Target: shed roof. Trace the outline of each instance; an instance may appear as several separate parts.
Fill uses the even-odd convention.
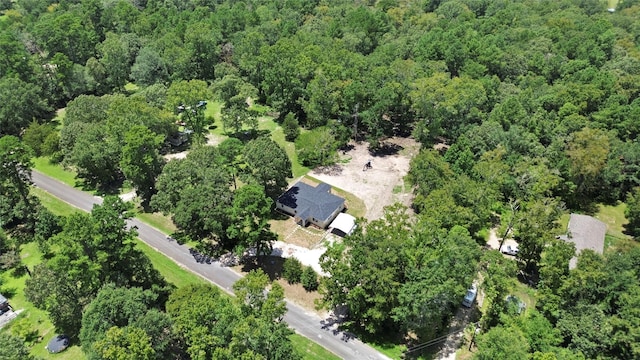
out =
[[[303,219],[314,218],[321,221],[326,221],[337,209],[342,207],[345,200],[338,196],[330,193],[330,186],[326,184],[322,183],[315,187],[302,182],[298,182],[289,189],[277,199],[277,202],[296,211],[296,215]]]
[[[604,242],[606,231],[606,224],[599,220],[587,215],[577,214],[571,214],[568,226],[568,233],[566,237],[560,237],[566,241],[569,241],[575,244],[576,250],[576,255],[585,249],[590,249],[598,253],[602,254],[604,249]],[[570,261],[569,268],[572,269],[576,267],[577,263],[577,257],[574,256]]]

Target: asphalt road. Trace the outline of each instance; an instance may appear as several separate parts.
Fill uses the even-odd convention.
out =
[[[288,310],[284,319],[293,330],[317,343],[343,359],[389,359],[387,357],[347,333],[338,330],[330,319],[322,319],[317,315],[287,301]],[[242,276],[237,273],[220,265],[217,261],[210,264],[196,262],[188,248],[173,241],[168,241],[166,235],[154,228],[136,219],[129,220],[131,226],[136,226],[140,239],[175,262],[182,267],[204,278],[228,292],[232,294],[232,284]],[[34,170],[32,176],[33,183],[39,188],[68,203],[84,211],[90,211],[94,204],[102,203],[102,198],[78,190]]]

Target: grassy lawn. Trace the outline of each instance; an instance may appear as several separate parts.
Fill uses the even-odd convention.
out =
[[[392,359],[402,359],[405,350],[407,346],[390,343],[383,343],[367,342],[368,345]]]
[[[38,188],[32,187],[30,193],[38,197],[43,205],[53,213],[60,216],[67,216],[72,214],[76,212],[80,212],[81,210],[57,198],[43,190]]]
[[[168,235],[173,233],[177,231],[177,229],[170,218],[170,217],[162,215],[162,213],[146,213],[138,210],[135,217],[155,228]]]
[[[292,341],[294,346],[299,352],[303,357],[303,359],[312,360],[322,360],[341,359],[332,353],[315,343],[302,336],[297,334],[294,334],[289,337]]]
[[[155,269],[157,269],[168,282],[178,287],[180,287],[192,284],[208,284],[208,281],[198,276],[183,268],[161,253],[152,248],[145,243],[138,239],[137,240],[137,246],[151,261]]]
[[[56,124],[56,130],[59,131],[62,129],[64,120],[66,113],[66,108],[61,108],[56,111],[56,116],[52,119],[52,123]]]
[[[59,164],[51,164],[48,157],[38,157],[34,159],[35,170],[62,182],[68,185],[73,187],[77,187],[76,173],[70,170],[66,170]]]
[[[607,234],[615,237],[622,238],[628,238],[630,237],[623,232],[628,221],[625,217],[624,212],[626,208],[626,204],[621,202],[614,206],[610,205],[599,205],[597,214],[594,216],[598,219],[604,222],[607,226]]]
[[[300,164],[298,160],[297,154],[294,143],[286,141],[285,138],[282,127],[276,124],[272,118],[264,118],[268,119],[260,123],[260,127],[268,128],[273,127],[273,130],[271,130],[271,136],[274,141],[284,148],[292,164],[292,169],[293,177],[296,178],[304,175],[308,173],[310,169]]]

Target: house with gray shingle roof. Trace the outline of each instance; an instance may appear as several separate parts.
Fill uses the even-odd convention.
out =
[[[602,255],[604,248],[604,242],[606,231],[606,224],[599,220],[587,215],[575,214],[571,214],[566,235],[562,235],[557,238],[574,243],[576,248],[576,255],[570,260],[569,267],[571,270],[577,266],[577,256],[583,249],[590,249]]]
[[[305,226],[310,223],[324,229],[330,224],[333,220],[345,207],[345,199],[331,193],[331,187],[327,184],[321,183],[314,187],[314,186],[301,182],[297,182],[276,200],[276,208],[292,216],[300,225]]]

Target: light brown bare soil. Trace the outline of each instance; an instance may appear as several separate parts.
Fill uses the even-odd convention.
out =
[[[368,143],[351,144],[354,148],[345,152],[340,152],[340,160],[336,165],[326,168],[318,168],[313,170],[310,175],[323,182],[351,193],[363,200],[366,206],[366,218],[370,221],[380,218],[383,214],[384,207],[397,202],[410,206],[411,198],[411,189],[406,189],[403,178],[408,172],[411,159],[419,151],[420,145],[415,140],[408,138],[391,138],[384,143],[395,150],[386,155],[370,153]],[[371,168],[365,170],[365,164],[371,160]]]

